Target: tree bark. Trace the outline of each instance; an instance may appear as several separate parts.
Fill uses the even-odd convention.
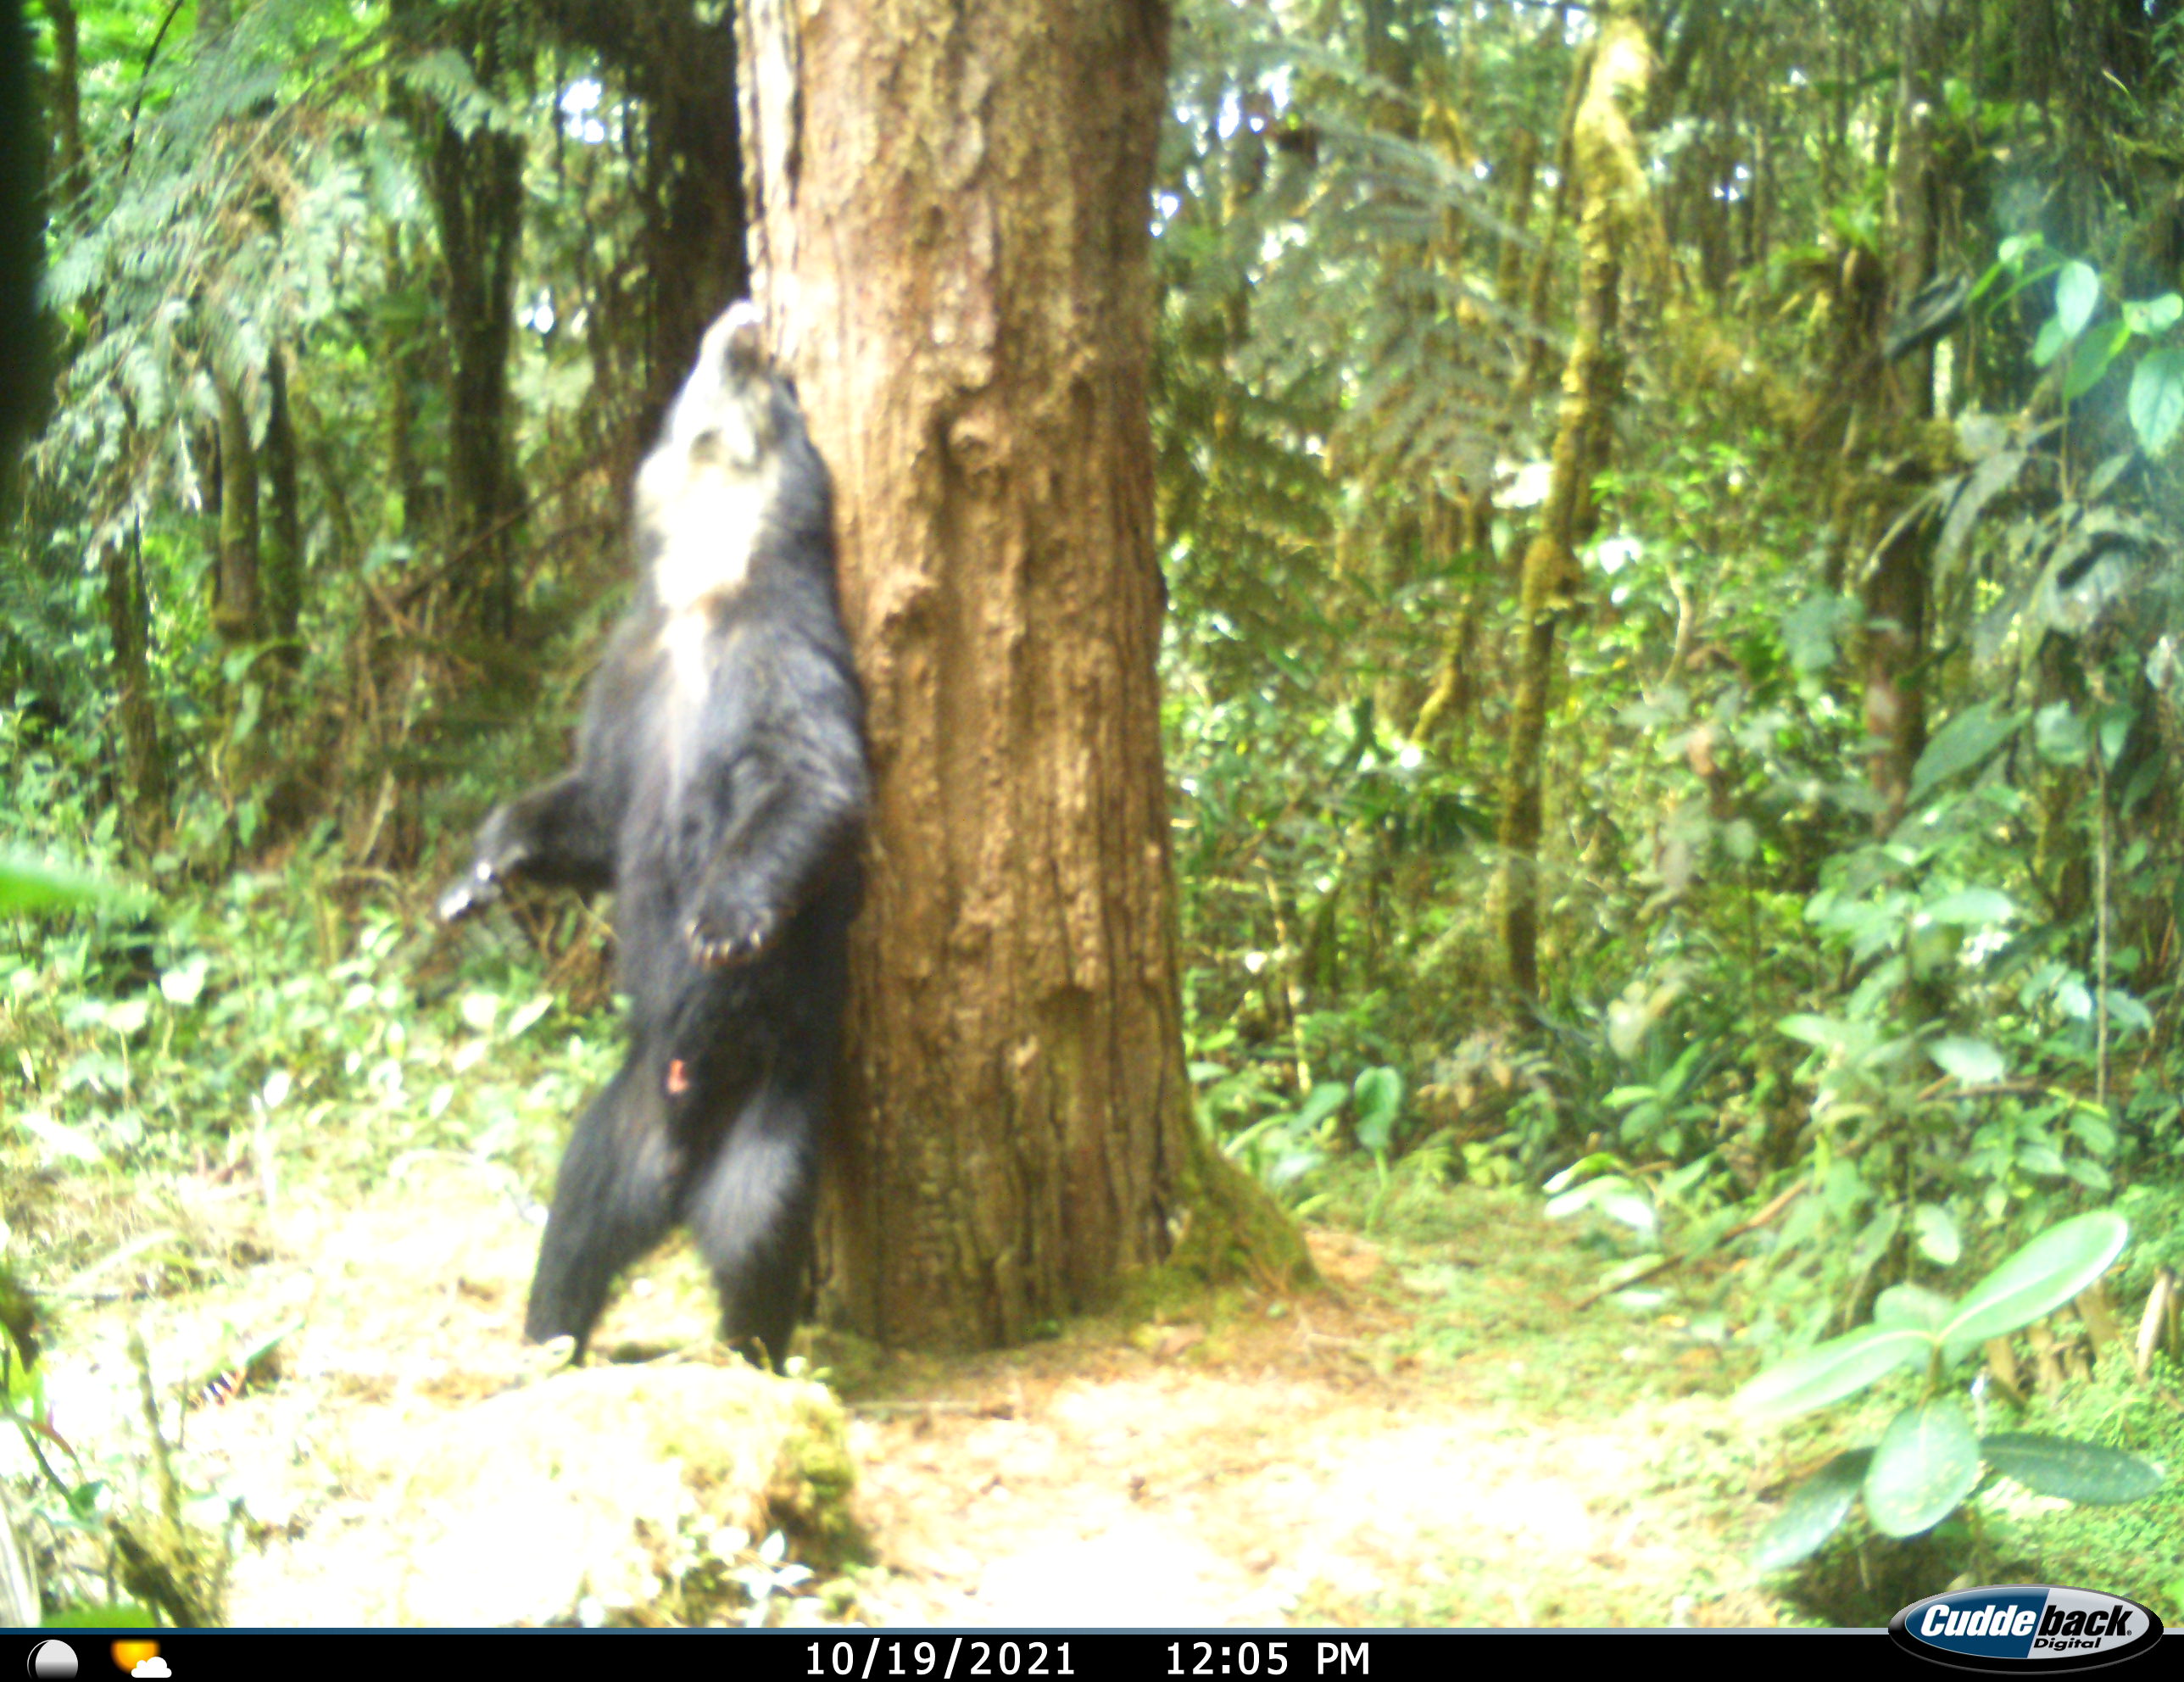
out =
[[[149,844],[164,827],[168,791],[152,694],[148,656],[148,607],[136,563],[136,543],[109,543],[101,555],[103,595],[112,654],[125,780],[132,830],[140,844]]]
[[[1226,1257],[1256,1207],[1197,1132],[1183,1066],[1168,816],[1155,669],[1163,592],[1156,562],[1148,392],[1153,306],[1148,204],[1164,94],[1168,10],[1156,0],[844,0],[819,9],[789,0],[746,0],[739,40],[755,287],[836,481],[845,611],[869,695],[876,827],[855,947],[840,1132],[822,1239],[823,1303],[830,1316],[888,1342],[958,1348],[1000,1345],[1106,1296],[1120,1271],[1184,1252]],[[1295,1238],[1265,1234],[1276,1272],[1297,1265]]]
[[[258,468],[248,416],[239,393],[227,378],[215,372],[213,381],[217,398],[220,487],[213,624],[222,641],[231,646],[253,641],[260,631],[260,565]]]
[[[81,136],[80,22],[73,0],[42,0],[53,32],[55,63],[50,85],[50,102],[56,146],[58,169],[53,195],[55,203],[64,206],[73,203],[85,185],[83,143]]]
[[[623,0],[545,0],[536,14],[554,37],[579,45],[618,72],[644,112],[644,142],[635,184],[642,207],[637,270],[627,289],[604,288],[599,304],[620,321],[624,309],[636,319],[618,337],[640,339],[644,354],[642,398],[634,405],[631,459],[649,445],[688,369],[705,329],[726,305],[749,291],[737,102],[721,97],[737,80],[734,18],[695,0],[665,0],[633,8]]]
[[[303,592],[303,561],[296,440],[288,395],[285,355],[276,345],[270,354],[267,374],[270,393],[270,408],[263,452],[271,515],[263,567],[263,630],[281,645],[275,657],[291,671],[300,662],[301,649],[297,642]]]
[[[440,241],[449,354],[448,482],[456,594],[477,632],[504,639],[513,632],[518,588],[514,528],[522,504],[510,456],[508,377],[515,311],[515,288],[523,224],[523,140],[484,122],[464,133],[442,110],[410,103],[409,109]],[[499,0],[477,0],[451,19],[458,44],[481,87],[498,88],[510,67],[502,62],[504,41],[518,37],[513,11]],[[415,36],[426,25],[414,0],[394,8],[395,23]]]
[[[1931,537],[1927,521],[1897,532],[1874,556],[1862,584],[1865,622],[1864,704],[1868,737],[1875,745],[1869,765],[1879,834],[1892,832],[1904,810],[1910,777],[1926,742],[1926,705],[1920,668],[1925,651]],[[1935,249],[1933,127],[1942,42],[1942,0],[1908,0],[1902,13],[1895,140],[1889,175],[1890,275],[1886,320],[1914,298],[1933,270]],[[1914,351],[1896,366],[1887,393],[1897,437],[1906,437],[1933,412],[1934,352],[1929,345]]]
[[[1576,331],[1563,377],[1563,397],[1548,497],[1520,568],[1520,615],[1526,632],[1509,725],[1497,827],[1499,860],[1488,900],[1501,938],[1509,990],[1519,1005],[1538,999],[1538,852],[1543,828],[1543,764],[1550,698],[1563,670],[1557,635],[1583,581],[1574,550],[1592,522],[1591,483],[1605,462],[1608,418],[1622,387],[1618,335],[1623,248],[1652,253],[1659,244],[1630,118],[1642,105],[1652,61],[1642,29],[1624,3],[1606,20],[1597,46],[1579,68],[1582,88],[1571,111],[1569,153],[1583,205],[1579,226],[1580,278]]]

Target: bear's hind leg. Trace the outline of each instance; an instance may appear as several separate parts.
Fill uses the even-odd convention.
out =
[[[528,1305],[525,1334],[538,1343],[564,1334],[573,1336],[581,1353],[601,1312],[616,1276],[659,1243],[672,1223],[681,1182],[680,1150],[671,1138],[665,1100],[650,1059],[640,1045],[579,1119],[561,1164]]]
[[[721,1300],[724,1339],[749,1355],[755,1344],[777,1371],[782,1367],[801,1306],[815,1211],[819,1133],[825,1116],[824,1092],[775,1075],[755,1090],[691,1186],[684,1217],[711,1267]]]

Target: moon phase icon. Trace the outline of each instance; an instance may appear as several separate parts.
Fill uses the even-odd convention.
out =
[[[31,1650],[26,1667],[28,1675],[37,1682],[64,1682],[77,1676],[78,1663],[74,1650],[60,1640],[47,1640],[38,1643]]]

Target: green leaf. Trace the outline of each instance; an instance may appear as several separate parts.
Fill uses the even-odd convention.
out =
[[[1921,1202],[1914,1211],[1913,1228],[1919,1251],[1939,1267],[1953,1266],[1960,1257],[1962,1250],[1961,1228],[1954,1215],[1944,1206]]]
[[[2184,316],[2184,297],[2172,291],[2146,300],[2127,300],[2121,305],[2123,321],[2131,331],[2145,337],[2158,336]]]
[[[1650,1199],[1630,1180],[1618,1175],[1609,1175],[1591,1181],[1550,1200],[1544,1211],[1549,1218],[1562,1219],[1590,1208],[1633,1229],[1650,1234],[1657,1226],[1657,1215]]]
[[[1313,1128],[1338,1110],[1350,1097],[1350,1089],[1340,1083],[1324,1082],[1315,1085],[1299,1108],[1294,1125],[1296,1131],[1302,1132]]]
[[[1964,1404],[1951,1396],[1905,1410],[1892,1422],[1876,1448],[1863,1487],[1867,1511],[1876,1529],[1890,1536],[1904,1537],[1925,1532],[1955,1510],[1976,1485],[1983,1470],[1980,1445]]]
[[[1755,1568],[1763,1573],[1782,1570],[1799,1563],[1818,1550],[1840,1526],[1860,1490],[1875,1451],[1863,1447],[1839,1454],[1808,1480],[1791,1491],[1782,1511],[1761,1534],[1752,1556]]]
[[[1843,1026],[1832,1018],[1823,1016],[1800,1013],[1780,1019],[1775,1025],[1779,1032],[1822,1050],[1832,1051],[1842,1044],[1844,1038]]]
[[[1904,1284],[1886,1289],[1875,1299],[1873,1323],[1876,1328],[1915,1329],[1929,1333],[1938,1331],[1949,1317],[1954,1306],[1950,1300],[1934,1291],[1920,1286]]]
[[[2066,401],[2075,399],[2098,385],[2131,338],[2129,331],[2122,323],[2116,323],[2098,332],[2088,336],[2078,343],[2064,379],[2062,394]]]
[[[1958,890],[1921,909],[1930,922],[1956,927],[1986,927],[2002,924],[2015,913],[2016,907],[2008,895],[1993,888],[1975,888]]]
[[[15,857],[0,857],[0,914],[38,907],[93,902],[114,897],[114,890],[106,884],[79,872]]]
[[[2090,743],[2090,732],[2086,721],[2075,713],[2068,702],[2059,701],[2040,709],[2034,719],[2036,747],[2042,758],[2054,764],[2083,766]]]
[[[2083,331],[2101,300],[2098,273],[2089,265],[2081,260],[2066,263],[2057,276],[2055,319],[2065,338],[2073,338]]]
[[[1357,1114],[1357,1140],[1363,1149],[1377,1153],[1388,1150],[1402,1103],[1401,1076],[1393,1067],[1379,1067],[1366,1070],[1357,1077],[1352,1090]]]
[[[1982,701],[1959,712],[1932,738],[1913,770],[1908,798],[1914,801],[1941,782],[1977,766],[2013,736],[2025,721],[2021,713],[1995,716],[1988,702]]]
[[[160,991],[170,1004],[181,1009],[194,1004],[202,994],[210,963],[204,955],[199,953],[176,969],[164,972],[160,977]]]
[[[2103,1273],[2128,1241],[2129,1228],[2123,1217],[2111,1211],[2098,1211],[2069,1220],[2031,1241],[1997,1267],[1966,1296],[1945,1332],[1945,1358],[1952,1360],[1987,1339],[2015,1330],[2072,1300]]]
[[[39,1627],[55,1629],[150,1629],[157,1625],[157,1616],[151,1609],[140,1604],[124,1602],[100,1602],[77,1606],[67,1611],[48,1612]]]
[[[1595,1151],[1574,1162],[1544,1184],[1543,1189],[1550,1195],[1559,1193],[1589,1175],[1619,1169],[1622,1166],[1621,1160],[1609,1151]]]
[[[1764,1371],[1747,1384],[1734,1397],[1736,1406],[1764,1418],[1785,1420],[1857,1392],[1897,1368],[1930,1356],[1936,1339],[1927,1332],[1903,1328],[1867,1327],[1817,1346],[1805,1355]]]
[[[2053,362],[2068,343],[2070,336],[2065,332],[2059,318],[2052,316],[2041,325],[2030,355],[2036,367],[2045,368]]]
[[[504,1031],[504,1038],[512,1039],[519,1036],[546,1015],[553,1007],[554,1001],[553,994],[541,994],[518,1008],[510,1019]],[[1227,1072],[1222,1065],[1195,1067],[1210,1067],[1223,1073]]]
[[[2025,1433],[2004,1433],[1982,1439],[1981,1451],[1991,1468],[2036,1493],[2086,1505],[2115,1505],[2141,1499],[2157,1491],[2164,1481],[2159,1469],[2137,1456],[2080,1440]]]
[[[2127,413],[2141,447],[2148,456],[2159,456],[2166,448],[2184,421],[2184,348],[2165,347],[2150,351],[2141,358],[2134,370],[2127,398]]]
[[[72,1126],[56,1121],[42,1111],[31,1111],[20,1113],[14,1119],[22,1128],[45,1146],[49,1156],[93,1165],[104,1161],[104,1153],[89,1134]]]
[[[2000,1052],[1985,1041],[1954,1036],[1938,1039],[1927,1048],[1931,1060],[1946,1072],[1969,1085],[1990,1084],[2005,1078],[2008,1066]]]

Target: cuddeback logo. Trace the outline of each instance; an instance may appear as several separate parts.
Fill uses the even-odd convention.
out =
[[[1897,1644],[1928,1660],[1959,1668],[1998,1671],[2023,1668],[2067,1670],[2111,1664],[2135,1656],[2159,1642],[2164,1628],[2159,1619],[2144,1607],[2114,1596],[2075,1588],[2024,1585],[1973,1589],[1930,1597],[1897,1613],[1888,1630]]]

